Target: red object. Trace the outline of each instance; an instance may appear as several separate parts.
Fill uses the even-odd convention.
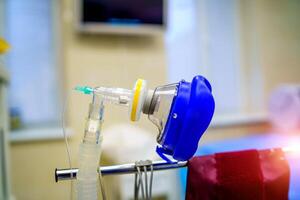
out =
[[[188,163],[188,173],[186,195],[186,200],[270,200],[287,200],[288,196],[290,172],[288,164],[281,149],[274,149],[272,150],[261,150],[263,151],[251,150],[234,152],[220,153],[208,156],[201,156],[192,158]]]

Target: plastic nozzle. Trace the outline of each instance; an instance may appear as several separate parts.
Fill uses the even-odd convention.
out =
[[[80,92],[81,92],[85,94],[89,94],[93,93],[93,88],[86,86],[77,86],[73,89]]]

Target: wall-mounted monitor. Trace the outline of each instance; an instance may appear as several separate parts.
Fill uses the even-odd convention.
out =
[[[148,34],[159,33],[163,32],[166,26],[166,0],[77,0],[76,9],[77,22],[77,26],[78,30],[82,32],[103,33],[137,34]]]

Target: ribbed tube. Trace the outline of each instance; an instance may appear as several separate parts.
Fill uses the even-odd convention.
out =
[[[98,174],[97,170],[100,158],[101,148],[101,142],[97,143],[99,144],[94,144],[84,143],[80,144],[79,151],[79,169],[77,177],[77,199],[80,200],[97,200],[99,195],[98,191],[100,190],[99,183]]]
[[[100,133],[103,116],[103,112],[104,108],[103,103],[103,99],[98,97],[97,98],[94,94],[93,101],[90,105],[89,111],[88,118],[86,122],[85,131],[83,140],[79,147],[79,156],[78,158],[79,168],[77,176],[77,200],[97,200],[102,191],[99,186],[98,169],[99,161],[100,161],[102,137]]]

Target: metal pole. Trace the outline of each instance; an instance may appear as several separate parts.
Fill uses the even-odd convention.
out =
[[[99,168],[103,176],[110,175],[131,174],[136,173],[137,171],[136,164],[134,163],[131,163],[127,164],[109,166],[104,166]],[[165,170],[186,167],[187,163],[187,161],[169,163],[165,161],[155,161],[152,163],[153,169],[154,171]],[[55,172],[55,178],[56,182],[66,180],[76,179],[76,176],[78,171],[77,167],[72,169],[56,169]],[[150,170],[150,166],[148,164],[147,166],[147,170]]]

